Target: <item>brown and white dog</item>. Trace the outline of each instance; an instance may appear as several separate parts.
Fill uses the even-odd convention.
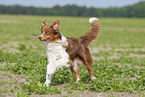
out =
[[[96,40],[100,33],[101,24],[100,23],[99,19],[95,18],[90,18],[89,21],[91,25],[91,27],[88,32],[87,32],[82,36],[79,38],[68,38],[64,37],[60,31],[59,32],[59,27],[60,23],[58,19],[52,24],[49,24],[49,25],[44,21],[46,20],[42,20],[41,33],[42,34],[38,37],[41,41],[45,41],[47,52],[47,57],[48,61],[46,77],[46,81],[44,85],[49,86],[49,85],[51,82],[51,78],[57,69],[64,67],[70,67],[72,73],[76,76],[77,82],[80,80],[80,76],[78,71],[79,69],[78,63],[79,64],[84,64],[88,70],[91,76],[91,79],[96,79],[93,73],[92,66],[93,60],[91,55],[89,51],[88,45],[92,42]]]

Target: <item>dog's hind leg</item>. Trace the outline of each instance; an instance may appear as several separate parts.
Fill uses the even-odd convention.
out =
[[[91,76],[91,78],[92,80],[97,78],[95,77],[92,69],[92,64],[88,64],[90,63],[86,64],[85,65],[89,72]]]
[[[89,51],[90,50],[86,48],[86,52],[81,55],[81,57],[83,61],[91,76],[91,79],[96,79],[96,77],[94,75],[92,68],[93,60]]]
[[[72,73],[74,74],[77,80],[76,82],[77,84],[80,79],[79,70],[79,66],[78,66],[76,61],[72,64],[71,64],[70,68]]]

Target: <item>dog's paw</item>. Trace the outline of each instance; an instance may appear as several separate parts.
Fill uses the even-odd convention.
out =
[[[95,80],[97,78],[92,76],[91,75],[91,80]]]
[[[47,82],[45,82],[43,86],[45,86],[49,87],[49,83]]]
[[[78,77],[76,83],[79,83],[80,79]]]

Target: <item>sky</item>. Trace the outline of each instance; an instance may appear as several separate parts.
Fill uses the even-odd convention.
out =
[[[63,6],[68,4],[70,5],[74,4],[80,6],[92,7],[99,8],[117,7],[121,7],[129,5],[132,5],[141,1],[145,1],[145,0],[0,0],[0,4],[7,5],[17,5],[15,4],[26,6],[42,7],[46,8],[50,8],[56,5],[58,5]]]

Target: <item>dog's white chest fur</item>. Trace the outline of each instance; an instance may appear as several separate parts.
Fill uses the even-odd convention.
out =
[[[57,41],[59,42],[55,42],[51,43],[45,42],[47,51],[48,64],[47,69],[47,74],[53,74],[56,70],[65,66],[66,67],[70,66],[68,64],[69,60],[69,56],[67,52],[66,51],[66,47],[62,46],[62,42],[61,44],[62,41]]]

